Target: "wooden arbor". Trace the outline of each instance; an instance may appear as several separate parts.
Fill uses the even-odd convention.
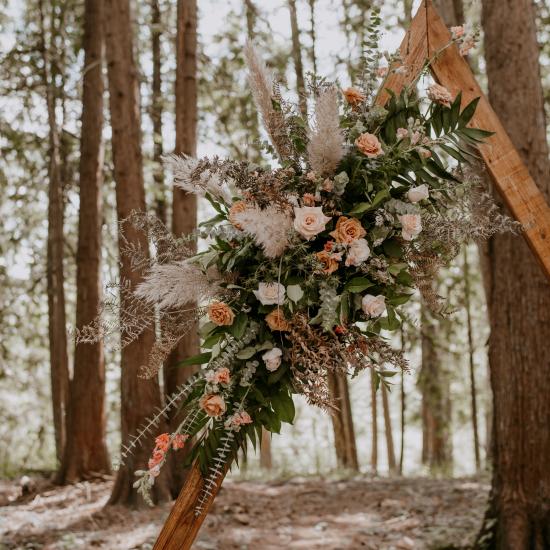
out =
[[[430,69],[436,81],[448,88],[454,96],[461,90],[463,105],[480,96],[476,113],[470,126],[490,130],[496,133],[479,148],[494,184],[513,215],[525,228],[523,235],[546,274],[550,279],[550,209],[492,108],[480,88],[468,64],[461,56],[456,45],[447,46],[451,39],[449,31],[430,0],[424,0],[413,20],[410,28],[401,46],[401,54],[404,70],[390,74],[384,87],[398,93],[405,87],[413,83],[425,66],[426,60],[430,60]],[[203,485],[203,480],[197,465],[192,468],[186,484],[182,490],[154,546],[154,550],[185,550],[190,549],[223,480],[219,479],[213,495],[203,508],[201,515],[195,516],[194,510]],[[378,94],[377,102],[383,106],[390,96],[385,89]]]

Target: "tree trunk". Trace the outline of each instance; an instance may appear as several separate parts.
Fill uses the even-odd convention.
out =
[[[464,247],[463,254],[464,282],[464,297],[466,313],[468,345],[470,386],[471,406],[471,412],[475,460],[476,464],[476,470],[479,470],[481,466],[479,437],[477,414],[477,396],[475,374],[475,363],[474,356],[475,350],[473,338],[473,333],[471,309],[471,299],[470,276],[468,253],[467,247]]]
[[[438,12],[445,22],[446,26],[456,26],[461,25],[464,21],[464,15],[463,0],[434,0],[434,4]]]
[[[137,72],[133,57],[132,28],[129,0],[105,0],[106,52],[108,69],[114,172],[116,188],[117,215],[127,242],[141,248],[145,254],[148,250],[147,236],[125,221],[132,211],[142,211],[146,209],[142,165],[139,95]],[[122,445],[127,444],[130,436],[136,432],[145,418],[151,415],[156,407],[161,406],[158,379],[145,380],[138,378],[139,367],[146,361],[154,341],[153,329],[145,329],[140,336],[121,350],[121,433]],[[134,470],[146,468],[151,446],[145,446],[127,459],[126,464],[118,471],[110,502],[135,505],[141,502],[132,486]],[[122,254],[120,272],[121,278],[132,290],[142,279],[142,272],[133,269],[130,258]],[[161,501],[168,496],[161,476],[155,484],[154,498]],[[127,308],[129,304],[122,294],[121,308]],[[123,245],[122,234],[119,234],[119,248]]]
[[[378,431],[377,408],[377,394],[375,382],[375,375],[373,371],[371,371],[371,410],[372,422],[371,445],[371,472],[376,475],[378,472]]]
[[[316,39],[315,16],[315,0],[308,0],[310,11],[310,31],[309,31],[311,43],[310,52],[310,56],[312,65],[312,69],[313,75],[317,75],[316,47]]]
[[[436,339],[440,328],[440,322],[433,318],[423,305],[422,310],[422,331],[421,336],[422,344],[422,364],[418,382],[422,393],[423,426],[424,426],[422,459],[424,463],[429,463],[432,474],[448,473],[452,463],[452,452],[450,432],[450,405],[448,393],[448,387]]]
[[[80,328],[92,322],[98,313],[101,299],[101,237],[102,215],[101,187],[103,180],[103,98],[104,86],[102,72],[103,42],[103,0],[86,0],[84,10],[84,29],[83,48],[85,53],[83,79],[80,171],[80,200],[77,254],[77,280],[76,327]],[[105,370],[102,341],[92,344],[79,344],[75,348],[73,377],[70,386],[70,395],[67,416],[67,439],[60,477],[61,482],[73,482],[88,478],[98,473],[110,473],[110,466],[105,438]]]
[[[386,386],[382,383],[381,388],[383,409],[386,441],[388,461],[388,469],[390,474],[394,474],[397,473],[395,454],[391,421],[388,392]]]
[[[161,49],[162,21],[159,0],[151,0],[151,43],[153,68],[151,98],[150,114],[153,127],[153,139],[154,143],[153,158],[154,167],[153,174],[155,185],[155,208],[157,217],[166,225],[167,221],[166,202],[164,179],[164,172],[162,164],[163,147],[162,126],[163,101],[162,92],[162,60]]]
[[[40,49],[43,65],[42,74],[46,100],[49,131],[49,160],[48,175],[49,181],[48,214],[47,261],[47,281],[51,388],[56,454],[59,465],[62,461],[66,439],[65,426],[65,417],[68,399],[69,377],[69,370],[67,344],[63,262],[64,244],[63,228],[64,216],[63,182],[61,177],[60,158],[60,137],[56,114],[56,95],[55,84],[51,76],[51,39],[53,24],[50,24],[50,42],[45,41],[48,32],[43,0],[39,0],[40,31]]]
[[[338,410],[332,412],[331,417],[333,427],[335,448],[338,467],[355,471],[359,470],[356,446],[348,384],[345,372],[328,372],[328,378],[330,393]]]
[[[177,5],[176,72],[175,96],[176,94],[175,115],[176,134],[175,153],[196,156],[198,111],[197,104],[197,0],[178,0]],[[182,339],[175,350],[169,356],[164,367],[164,377],[165,393],[170,394],[198,370],[198,366],[179,368],[177,363],[199,352],[199,340],[196,327],[193,327]],[[174,186],[173,191],[172,230],[175,236],[186,235],[193,232],[197,225],[197,203],[196,196]],[[171,488],[172,496],[176,497],[185,479],[186,472],[183,471],[180,464],[188,449],[183,449],[176,461],[171,462],[172,479]],[[169,417],[170,428],[174,428],[181,422],[177,414]]]
[[[494,403],[493,440],[493,478],[490,505],[482,535],[487,542],[484,547],[517,550],[550,548],[550,469],[547,464],[550,453],[550,356],[547,351],[550,338],[550,284],[524,241],[510,234],[503,234],[492,238],[489,244],[490,293],[488,297],[491,332],[489,343],[489,359]],[[535,7],[531,0],[482,0],[482,20],[485,36],[485,51],[490,101],[547,201],[550,197],[550,166],[535,20]]]
[[[264,428],[262,428],[262,434],[260,448],[260,465],[262,469],[272,470],[272,464],[271,441],[271,433]]]
[[[401,369],[400,377],[401,375],[400,392],[400,446],[399,467],[398,471],[399,475],[403,475],[404,453],[405,438],[406,408],[405,379],[405,371]],[[405,352],[405,334],[403,326],[400,331],[401,351]]]
[[[298,95],[298,99],[300,111],[303,117],[307,119],[307,103],[305,85],[302,57],[300,39],[300,33],[297,19],[296,6],[295,0],[288,0],[290,19],[292,43],[292,56],[295,69],[296,81],[296,86]]]

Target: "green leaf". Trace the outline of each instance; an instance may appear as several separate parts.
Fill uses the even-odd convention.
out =
[[[300,285],[295,284],[293,285],[289,285],[286,289],[287,295],[289,299],[296,303],[300,301],[303,297],[304,293]]]
[[[349,212],[349,214],[360,214],[375,208],[382,202],[386,199],[390,197],[390,190],[386,188],[378,191],[373,200],[372,203],[368,203],[364,202],[360,203]]]
[[[350,214],[360,214],[366,211],[371,207],[371,203],[365,202],[361,202],[356,205],[349,213]]]
[[[480,97],[478,97],[473,100],[465,107],[460,115],[459,120],[459,126],[464,127],[470,122],[474,115],[478,104],[480,100]]]
[[[205,352],[193,356],[186,359],[180,362],[178,362],[176,366],[180,367],[187,366],[200,365],[206,363],[208,363],[212,355],[212,352]]]
[[[456,128],[459,120],[461,102],[462,98],[462,92],[459,92],[456,97],[451,107],[450,112],[450,129]]]
[[[282,422],[291,423],[293,422],[295,415],[295,408],[293,400],[291,396],[286,389],[284,389],[281,391],[272,398],[271,404],[275,413]]]
[[[256,348],[254,347],[245,347],[245,348],[239,351],[236,355],[237,359],[245,360],[249,359],[254,356],[256,352]]]
[[[453,158],[457,160],[458,162],[463,163],[467,163],[467,159],[459,152],[453,148],[449,146],[443,145],[441,143],[440,148]]]
[[[286,365],[281,365],[276,371],[272,372],[268,375],[267,381],[268,385],[272,385],[278,382],[284,377],[288,370],[288,366]]]
[[[394,258],[400,258],[404,255],[404,250],[398,241],[394,239],[389,239],[384,242],[382,246],[385,253]]]
[[[400,305],[401,305],[408,302],[413,295],[414,294],[398,294],[389,299],[388,298],[388,303],[395,306]]]
[[[345,286],[345,290],[351,293],[359,293],[375,285],[368,279],[364,277],[357,277],[351,279]]]
[[[459,135],[466,136],[475,141],[481,143],[485,142],[485,138],[492,136],[494,133],[489,131],[476,128],[461,128],[460,131]]]
[[[242,338],[244,334],[248,321],[248,318],[246,314],[241,311],[235,318],[233,324],[230,326],[229,331],[237,340]]]

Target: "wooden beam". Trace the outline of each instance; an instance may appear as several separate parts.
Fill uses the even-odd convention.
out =
[[[181,491],[162,529],[154,546],[153,550],[186,550],[190,549],[205,518],[208,513],[224,479],[225,475],[221,476],[212,491],[212,495],[205,504],[200,515],[196,516],[195,511],[204,482],[199,466],[196,461],[190,469],[189,474]]]
[[[550,208],[503,126],[477,82],[469,65],[459,52],[457,46],[453,44],[442,52],[431,64],[431,69],[435,79],[455,95],[461,90],[463,105],[477,97],[481,97],[471,126],[496,132],[479,149],[495,186],[515,219],[524,226],[523,235],[547,276],[550,278]],[[430,0],[426,1],[430,55],[436,50],[449,43],[451,38],[449,31]]]

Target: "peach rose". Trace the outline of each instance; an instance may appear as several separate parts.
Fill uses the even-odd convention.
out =
[[[350,87],[342,91],[342,92],[348,104],[349,104],[353,107],[357,107],[365,101],[365,97],[358,88]]]
[[[148,464],[148,468],[151,469],[162,463],[165,457],[165,453],[161,451],[157,450],[156,449],[153,453],[152,457],[149,459]]]
[[[290,325],[286,319],[283,312],[280,308],[276,308],[268,314],[265,318],[269,328],[274,331],[281,331],[288,332],[290,329]]]
[[[215,394],[204,394],[199,401],[199,406],[208,416],[213,417],[218,417],[225,413],[226,409],[226,405],[224,400],[222,396]]]
[[[316,253],[315,255],[317,259],[323,266],[323,272],[326,274],[331,274],[337,270],[339,266],[338,262],[340,259],[339,255],[332,254],[324,250]]]
[[[359,151],[365,155],[370,158],[375,158],[384,154],[381,144],[377,137],[373,134],[367,133],[363,133],[355,140],[355,144]]]
[[[420,215],[416,214],[404,214],[406,215],[397,216],[402,225],[402,238],[407,241],[412,241],[422,230],[421,219]]]
[[[225,367],[223,367],[215,371],[213,379],[214,383],[221,384],[229,384],[231,378],[229,369]]]
[[[407,197],[411,203],[416,203],[422,200],[429,198],[429,189],[426,183],[418,186],[410,188],[407,193]]]
[[[385,298],[383,295],[373,296],[375,295],[366,294],[362,299],[362,310],[368,317],[372,318],[379,317],[386,311]]]
[[[331,219],[323,214],[322,207],[315,207],[305,206],[301,208],[295,207],[294,209],[295,217],[293,227],[303,237],[308,240],[311,239],[324,230],[326,225]]]
[[[361,238],[352,242],[348,249],[347,254],[345,265],[348,266],[358,266],[364,262],[369,258],[370,254],[370,249],[368,243],[365,239]]]
[[[247,210],[248,204],[244,201],[239,201],[234,203],[230,208],[228,218],[230,222],[236,229],[241,230],[243,229],[241,224],[239,224],[236,220],[237,215]]]
[[[266,367],[268,371],[273,372],[278,369],[281,364],[282,359],[282,349],[275,347],[265,352],[262,356],[263,361],[264,360]]]
[[[356,240],[365,236],[366,232],[357,218],[348,218],[342,215],[337,222],[335,230],[330,233],[331,236],[335,238],[336,242],[343,244],[349,244]]]
[[[208,308],[208,316],[210,320],[215,324],[219,326],[228,326],[232,325],[235,317],[235,315],[231,308],[226,304],[222,302],[213,302]]]
[[[433,84],[428,88],[427,93],[429,99],[437,103],[450,107],[453,100],[451,93],[445,87],[438,84]]]

